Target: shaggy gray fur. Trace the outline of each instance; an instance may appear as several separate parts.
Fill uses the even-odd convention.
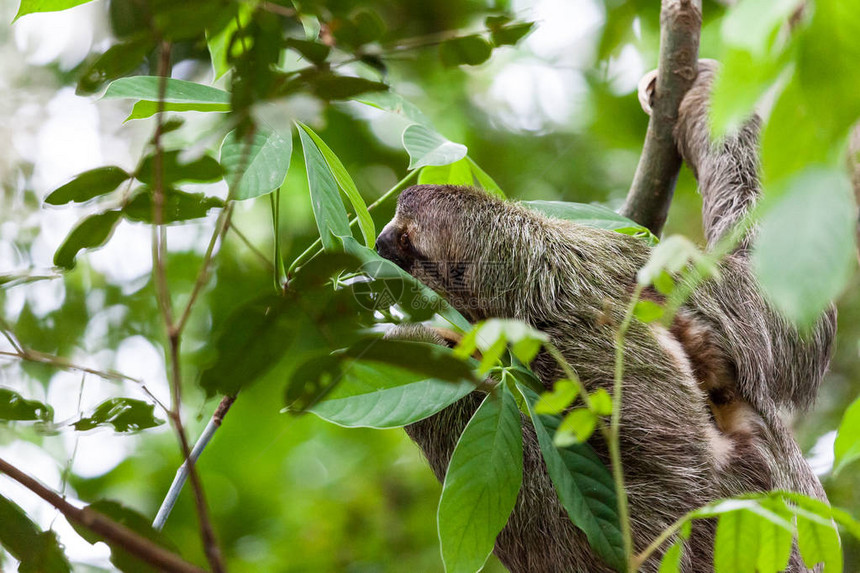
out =
[[[721,279],[707,281],[687,302],[669,331],[634,321],[626,340],[621,436],[621,449],[636,551],[641,550],[678,517],[717,498],[777,488],[792,490],[825,499],[823,490],[777,413],[780,406],[805,407],[811,402],[828,363],[834,331],[834,315],[831,310],[805,340],[772,310],[758,291],[746,259],[750,243],[748,238],[721,266]],[[443,294],[472,321],[493,317],[518,318],[547,333],[589,389],[612,388],[614,368],[614,336],[634,288],[636,271],[647,261],[651,249],[638,239],[550,218],[470,188],[421,185],[403,191],[395,217],[380,236],[379,252]],[[495,554],[513,572],[601,572],[610,570],[592,553],[583,534],[572,525],[547,476],[533,428],[524,420],[524,481],[515,510],[496,543]],[[706,106],[712,73],[706,65],[684,101],[676,134],[681,153],[699,178],[706,232],[711,245],[738,220],[758,196],[755,121],[719,145],[709,143]],[[441,412],[405,429],[426,455],[436,476],[442,481],[456,441],[481,399],[477,392]],[[682,560],[684,572],[711,572],[714,523],[697,523]],[[563,374],[553,360],[542,352],[531,366],[548,388]],[[435,331],[422,327],[401,327],[388,335],[445,344]],[[608,464],[607,445],[597,435],[590,440],[598,455]],[[795,550],[788,572],[805,571]],[[656,572],[661,554],[645,563],[641,571]]]

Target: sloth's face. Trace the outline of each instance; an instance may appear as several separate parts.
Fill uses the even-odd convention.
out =
[[[377,239],[376,248],[381,256],[393,262],[431,288],[445,296],[459,310],[469,317],[476,319],[486,315],[488,294],[480,286],[488,284],[488,271],[495,275],[501,272],[498,262],[488,261],[488,256],[497,259],[506,259],[509,267],[510,261],[503,246],[489,245],[500,233],[499,219],[504,218],[505,206],[501,201],[478,190],[464,187],[433,185],[418,185],[406,189],[400,196],[395,217],[384,228]]]

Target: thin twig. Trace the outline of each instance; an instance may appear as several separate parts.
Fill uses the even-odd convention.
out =
[[[682,161],[673,136],[673,131],[678,115],[678,110],[683,97],[692,85],[698,73],[697,59],[701,26],[701,0],[663,0],[661,15],[661,33],[659,62],[651,114],[641,157],[626,201],[620,212],[640,224],[650,229],[655,235],[659,236],[667,217],[677,177]]]
[[[124,380],[130,381],[143,386],[143,381],[113,370],[99,370],[79,365],[58,356],[28,349],[24,349],[19,352],[0,351],[0,356],[5,356],[31,362],[49,365],[64,370],[70,370],[92,374],[107,380],[121,381]]]
[[[662,531],[658,537],[653,540],[649,546],[632,559],[631,570],[635,572],[643,565],[645,561],[669,539],[679,531],[684,524],[690,519],[692,512],[689,512],[678,519],[670,526]]]
[[[221,424],[225,415],[235,400],[234,396],[225,396],[213,414],[194,446],[189,457],[190,463],[195,464]],[[153,529],[161,530],[170,514],[189,475],[188,464],[186,461],[178,470],[175,477],[161,505],[153,522]]]
[[[274,267],[271,262],[247,237],[235,225],[231,225],[228,231],[232,231],[259,260],[265,266],[270,270]]]
[[[38,481],[4,460],[0,458],[0,471],[22,485],[59,510],[70,522],[84,527],[103,537],[108,543],[119,547],[145,562],[163,571],[179,573],[205,573],[203,570],[187,562],[177,555],[167,550],[98,512],[88,507],[80,508],[74,506],[61,496]]]

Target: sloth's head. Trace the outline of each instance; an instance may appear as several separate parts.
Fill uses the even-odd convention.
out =
[[[381,232],[376,243],[377,253],[399,266],[445,297],[471,321],[492,317],[514,317],[541,323],[575,312],[602,313],[607,300],[622,300],[629,297],[638,268],[647,260],[649,248],[639,240],[622,234],[547,217],[514,202],[503,201],[478,189],[446,185],[416,185],[405,190],[400,196],[395,216]]]
[[[441,294],[469,318],[477,319],[508,314],[506,302],[511,292],[521,284],[528,269],[524,266],[531,257],[541,234],[542,218],[514,204],[505,202],[474,188],[445,185],[416,185],[405,190],[400,196],[395,216],[380,233],[376,243],[377,253],[399,266]]]

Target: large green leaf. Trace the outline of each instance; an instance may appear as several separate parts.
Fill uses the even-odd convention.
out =
[[[208,197],[201,193],[187,193],[171,188],[167,188],[164,195],[162,224],[198,218],[206,216],[210,209],[223,207],[223,201],[216,197]],[[123,208],[123,215],[130,220],[150,223],[154,223],[153,212],[153,189],[143,186],[134,192],[131,199]]]
[[[38,401],[26,399],[16,392],[9,389],[0,387],[0,421],[51,421],[53,417],[53,411],[50,406]]]
[[[220,152],[220,161],[226,172],[225,178],[230,189],[230,198],[238,200],[250,199],[270,193],[282,185],[289,169],[292,150],[292,134],[282,134],[276,131],[257,130],[250,138],[239,138],[236,131],[230,132],[223,141]]]
[[[340,187],[347,196],[355,212],[366,246],[373,247],[376,239],[375,228],[373,220],[369,213],[365,202],[352,179],[340,160],[323,140],[310,128],[304,124],[299,122],[299,126],[309,135],[325,159],[331,172]]]
[[[230,104],[230,94],[222,90],[205,85],[189,81],[167,78],[164,98],[164,102],[183,104]],[[117,79],[109,85],[103,97],[108,98],[130,98],[155,102],[159,100],[159,86],[162,78],[155,76],[137,76]]]
[[[163,107],[163,111],[168,112],[188,112],[186,111],[225,113],[230,111],[230,105],[221,103],[176,103],[166,102]],[[144,119],[152,116],[158,113],[158,102],[146,100],[141,100],[134,103],[131,113],[124,121],[136,119]]]
[[[87,94],[97,92],[105,82],[115,79],[132,72],[145,63],[145,57],[155,48],[156,40],[148,30],[137,34],[133,37],[112,46],[102,54],[85,69],[78,80],[77,94]]]
[[[756,570],[757,556],[759,537],[758,521],[755,514],[742,510],[738,510],[722,515],[719,519],[714,546],[714,569],[716,573],[748,571],[752,572]]]
[[[368,338],[358,342],[343,351],[343,356],[355,359],[375,361],[410,370],[410,371],[454,383],[458,383],[463,380],[470,380],[474,383],[478,382],[468,362],[456,357],[453,352],[442,346],[412,341],[375,338]]]
[[[81,173],[69,182],[56,189],[45,198],[45,202],[52,205],[59,205],[71,202],[83,202],[101,195],[109,193],[116,189],[119,185],[131,177],[125,170],[115,166],[106,166]]]
[[[13,22],[24,15],[33,13],[62,11],[88,2],[92,0],[21,0],[19,8]]]
[[[438,166],[450,164],[466,157],[467,151],[466,146],[451,142],[438,133],[423,125],[417,124],[412,124],[405,129],[402,135],[403,145],[410,157],[409,169],[414,169],[425,166]]]
[[[763,218],[752,259],[755,271],[764,292],[780,312],[801,328],[807,328],[815,322],[830,302],[844,289],[856,266],[855,247],[855,209],[850,185],[845,174],[834,170],[810,170],[790,180],[778,200],[772,201]]]
[[[30,520],[22,509],[0,494],[0,545],[20,563],[17,570],[21,573],[67,573],[71,571],[71,567],[65,556],[54,532],[50,531],[43,532]]]
[[[561,421],[559,416],[538,415],[533,410],[540,397],[525,384],[518,381],[518,388],[525,398],[548,472],[561,501],[573,524],[585,533],[590,545],[599,556],[618,571],[627,570],[617,508],[617,499],[611,474],[588,444],[577,444],[557,449],[552,439]]]
[[[809,569],[820,563],[825,563],[824,570],[828,573],[841,573],[843,567],[842,550],[838,534],[829,519],[803,511],[797,510],[797,544],[804,562]]]
[[[426,377],[406,369],[381,363],[361,360],[355,360],[348,365],[338,386],[322,401],[313,406],[309,411],[330,422],[349,427],[393,428],[410,424],[431,416],[473,391],[475,387],[474,383],[468,380],[456,383]]]
[[[135,432],[161,425],[164,421],[155,417],[153,404],[130,398],[112,398],[101,403],[87,416],[83,416],[73,424],[74,430],[85,431],[101,426],[109,425],[113,427],[116,432]]]
[[[657,238],[646,228],[606,207],[598,205],[568,202],[535,200],[521,202],[522,205],[550,217],[572,221],[585,226],[614,231],[624,234],[639,237],[652,245],[657,243]]]
[[[181,150],[171,150],[162,153],[161,169],[162,173],[162,181],[165,186],[182,181],[205,182],[212,182],[219,181],[223,176],[223,170],[220,164],[212,157],[206,154],[187,162],[180,162]],[[136,178],[148,185],[154,185],[156,160],[155,153],[145,157],[137,171]]]
[[[289,312],[285,298],[269,295],[263,295],[236,308],[221,326],[217,328],[213,350],[214,356],[203,369],[199,383],[209,396],[216,394],[235,395],[243,387],[255,381],[272,368],[289,348],[297,329],[295,316]]]
[[[336,180],[324,158],[309,135],[301,128],[299,132],[302,143],[313,211],[320,237],[326,251],[339,250],[341,246],[336,237],[352,237],[347,213],[341,200]]]
[[[834,473],[838,473],[848,464],[860,458],[860,397],[851,404],[845,412],[842,419],[834,446],[835,461],[834,464]]]
[[[428,166],[422,167],[419,175],[418,184],[427,184],[473,186],[474,180],[468,158],[464,157],[458,161],[446,165],[438,166]]]
[[[74,227],[55,253],[53,261],[56,266],[68,269],[74,267],[76,254],[82,249],[90,249],[102,246],[106,243],[112,234],[120,218],[121,212],[117,210],[113,210],[89,216],[83,219]]]
[[[452,455],[444,483],[438,511],[438,523],[443,561],[447,573],[472,573],[482,568],[493,548],[497,536],[505,525],[515,505],[522,481],[523,461],[521,417],[514,398],[505,385],[501,385],[496,392],[488,395],[475,413],[463,432]]]

